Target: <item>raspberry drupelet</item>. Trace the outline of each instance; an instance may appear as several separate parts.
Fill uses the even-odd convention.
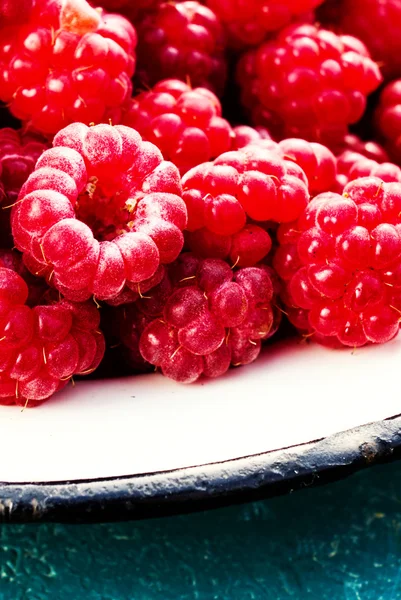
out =
[[[312,25],[296,25],[282,30],[275,39],[245,53],[240,60],[237,69],[237,79],[240,86],[242,103],[248,112],[253,124],[265,126],[278,139],[295,137],[329,144],[343,138],[349,125],[358,121],[364,113],[367,96],[377,88],[381,81],[380,69],[370,58],[366,47],[358,40],[349,36],[340,36]]]
[[[277,234],[279,245],[273,260],[274,267],[284,283],[282,296],[289,319],[301,332],[312,335],[312,339],[335,346],[340,345],[356,347],[370,343],[385,343],[398,333],[401,310],[401,184],[396,182],[387,183],[376,177],[364,177],[351,182],[345,188],[343,195],[332,193],[324,193],[314,198],[297,221],[279,227]]]
[[[181,197],[181,187],[178,169],[171,163],[164,161],[160,151],[151,143],[142,141],[140,135],[134,130],[125,126],[100,125],[89,127],[81,123],[74,123],[61,130],[54,138],[53,147],[41,155],[32,174],[24,185],[12,213],[12,229],[16,247],[23,252],[26,265],[34,273],[45,278],[69,299],[82,301],[92,296],[102,300],[113,300],[128,286],[136,290],[158,283],[161,266],[176,259],[183,246],[183,230],[186,226],[187,214],[185,204]]]
[[[191,383],[201,376],[216,377],[225,373],[231,365],[237,366],[252,363],[260,353],[262,341],[271,337],[277,330],[282,312],[275,308],[274,289],[269,267],[261,266],[240,269],[234,272],[226,262],[218,259],[199,259],[189,253],[184,253],[170,266],[163,282],[149,294],[150,298],[142,298],[135,304],[136,312],[126,313],[125,334],[120,340],[134,352],[138,348],[143,360],[160,368],[164,375],[182,383]]]
[[[51,135],[73,121],[100,122],[111,118],[114,124],[120,121],[121,109],[130,99],[132,90],[131,78],[135,69],[135,50],[137,39],[134,27],[123,16],[104,13],[91,7],[85,0],[37,0],[28,23],[21,26],[7,27],[0,30],[0,100],[7,103],[13,114],[36,130]]]
[[[45,305],[40,305],[30,308],[26,303],[28,296],[28,286],[16,272],[0,266],[0,404],[17,404],[25,406],[33,406],[47,399],[64,387],[73,376],[89,374],[97,368],[103,356],[105,347],[103,335],[98,329],[100,317],[99,312],[93,303],[77,304],[63,300]]]
[[[229,45],[236,49],[242,49],[251,46],[257,46],[273,33],[288,25],[293,21],[299,19],[314,9],[324,1],[322,0],[248,0],[244,2],[240,0],[206,0],[206,4],[218,15],[226,31]]]
[[[140,85],[152,86],[162,79],[177,78],[190,83],[194,87],[205,87],[212,90],[220,96],[224,89],[226,78],[225,40],[220,22],[213,11],[194,0],[187,0],[183,2],[163,2],[152,11],[144,15],[143,19],[138,22],[137,27],[139,41],[137,78]]]
[[[122,123],[136,129],[144,139],[153,143],[161,150],[165,159],[171,161],[176,164],[182,174],[198,164],[214,159],[221,154],[231,149],[234,133],[230,125],[222,116],[222,108],[219,100],[212,92],[204,88],[193,88],[179,80],[174,79],[158,82],[151,91],[144,92],[133,98],[129,107],[123,116]]]
[[[16,200],[22,186],[34,168],[36,161],[44,150],[48,148],[48,144],[39,137],[29,134],[24,134],[10,128],[4,128],[0,130],[0,248],[11,248],[13,244],[11,234],[10,216],[11,210],[11,206]]]
[[[401,164],[401,79],[397,79],[386,85],[382,90],[380,94],[379,101],[375,114],[375,122],[377,134],[383,142],[390,156],[397,164]]]
[[[236,266],[247,267],[255,265],[267,255],[271,247],[271,239],[267,229],[271,223],[289,222],[297,218],[309,201],[309,195],[306,176],[298,165],[281,157],[277,144],[269,140],[264,140],[273,147],[270,151],[258,145],[249,145],[237,151],[233,151],[223,154],[211,163],[204,163],[188,172],[182,179],[183,196],[188,212],[188,220],[186,242],[191,251],[200,256],[207,258],[229,258]]]
[[[272,138],[270,134],[266,128],[262,127],[253,127],[246,125],[238,125],[233,128],[234,135],[233,142],[233,149],[239,149],[253,143],[258,143],[264,140],[271,140]]]

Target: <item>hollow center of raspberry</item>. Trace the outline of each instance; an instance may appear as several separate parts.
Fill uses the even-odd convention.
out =
[[[91,228],[95,237],[98,241],[111,240],[125,232],[132,230],[134,226],[135,212],[136,206],[140,195],[137,190],[132,190],[120,183],[109,184],[101,181],[96,177],[92,177],[88,181],[84,191],[79,195],[76,207],[77,217]]]

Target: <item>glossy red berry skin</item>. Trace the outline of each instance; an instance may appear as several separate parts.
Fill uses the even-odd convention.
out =
[[[323,0],[249,0],[245,2],[238,0],[207,0],[207,5],[216,12],[225,28],[230,46],[236,49],[242,49],[251,46],[257,46],[273,33],[288,25],[293,21],[299,20],[321,4]]]
[[[312,338],[325,343],[355,347],[369,343],[383,343],[393,338],[398,333],[400,316],[401,286],[399,275],[401,256],[401,184],[397,182],[387,183],[375,177],[365,177],[350,182],[346,187],[343,194],[327,193],[315,197],[298,220],[291,224],[280,226],[277,235],[280,244],[274,257],[273,264],[283,282],[282,298],[291,322],[303,333],[312,334]]]
[[[254,125],[263,125],[277,138],[288,138],[295,137],[322,143],[330,143],[343,138],[349,125],[358,121],[364,113],[367,96],[376,89],[382,80],[379,68],[370,58],[365,46],[357,39],[346,36],[340,36],[312,25],[295,25],[282,30],[274,40],[266,42],[259,47],[244,54],[238,64],[237,79],[241,89],[242,104],[248,112]]]
[[[143,15],[155,9],[161,2],[161,0],[135,0],[135,3],[130,0],[101,0],[95,3],[109,12],[122,14],[129,19],[132,23],[136,23]]]
[[[378,163],[389,162],[389,157],[383,146],[376,141],[368,140],[367,141],[363,140],[354,134],[347,133],[342,140],[340,140],[330,148],[337,157],[345,151],[352,151],[353,153],[357,153],[369,159],[374,160]]]
[[[270,251],[271,241],[268,231],[269,222],[288,222],[297,218],[309,201],[309,194],[305,175],[299,167],[293,173],[293,163],[282,158],[281,152],[276,143],[267,140],[273,148],[269,151],[259,145],[249,145],[239,150],[223,154],[212,163],[205,163],[191,170],[182,178],[183,196],[188,211],[187,240],[188,247],[196,254],[205,257],[228,259],[234,264],[240,266],[253,266],[263,259]]]
[[[0,266],[0,404],[16,404],[24,406],[33,406],[48,399],[55,393],[63,388],[74,375],[85,375],[94,371],[102,360],[105,347],[103,335],[98,329],[100,317],[94,303],[76,304],[64,300],[46,305],[39,305],[32,308],[27,306],[28,287],[24,280],[14,271]]]
[[[123,16],[104,13],[94,9],[84,0],[67,0],[59,4],[47,1],[36,3],[29,22],[19,27],[6,27],[0,31],[0,99],[8,104],[11,111],[15,116],[36,130],[51,135],[69,123],[76,121],[91,122],[100,122],[111,118],[114,124],[119,122],[122,108],[130,99],[132,88],[131,79],[135,69],[136,32],[132,25]]]
[[[234,133],[230,125],[222,116],[222,108],[219,100],[212,92],[204,88],[193,88],[179,80],[174,79],[158,82],[151,91],[144,92],[133,98],[129,107],[124,114],[122,122],[138,131],[144,139],[153,143],[161,150],[165,159],[171,161],[176,164],[182,174],[198,164],[214,159],[221,154],[231,149]]]
[[[375,114],[375,122],[377,134],[384,144],[390,156],[397,164],[401,164],[401,79],[396,79],[385,86],[380,93],[379,102]]]
[[[181,196],[179,172],[174,165],[163,160],[161,153],[153,144],[143,141],[136,131],[125,126],[100,125],[91,127],[76,122],[59,131],[53,142],[53,148],[43,153],[20,193],[19,201],[15,206],[12,217],[12,226],[15,245],[23,252],[26,265],[34,273],[46,278],[55,287],[71,300],[82,301],[94,296],[101,300],[113,300],[128,287],[134,288],[152,281],[160,266],[176,259],[183,246],[183,232],[187,221],[187,211]]]
[[[145,14],[137,26],[139,41],[137,78],[140,86],[152,86],[162,79],[177,78],[189,83],[193,87],[205,87],[212,90],[219,96],[223,93],[226,78],[225,39],[220,22],[213,11],[194,0],[187,0],[183,2],[163,2],[152,11]]]
[[[280,311],[274,308],[274,290],[269,268],[264,266],[240,269],[234,272],[225,261],[214,259],[201,260],[190,254],[184,253],[170,266],[163,281],[149,292],[148,297],[141,298],[125,312],[123,319],[124,327],[120,329],[120,342],[129,350],[133,368],[138,364],[138,352],[144,362],[160,368],[164,375],[182,383],[191,383],[203,375],[207,377],[217,377],[224,374],[231,365],[248,364],[256,359],[260,352],[262,341],[272,336],[277,330],[280,320]],[[117,315],[121,315],[121,309],[117,309]]]

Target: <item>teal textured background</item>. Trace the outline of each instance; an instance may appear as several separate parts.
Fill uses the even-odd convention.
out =
[[[30,525],[4,525],[0,527],[0,600],[303,600],[401,600],[401,462],[362,471],[345,480],[321,488],[307,489],[287,496],[256,503],[190,515],[132,523],[68,526],[56,524]]]

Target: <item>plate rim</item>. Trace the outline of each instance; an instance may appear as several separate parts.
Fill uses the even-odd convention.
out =
[[[151,473],[80,480],[43,482],[0,483],[0,523],[52,522],[93,523],[109,521],[133,520],[193,512],[290,493],[297,490],[327,483],[343,478],[362,468],[401,458],[401,414],[389,418],[346,430],[318,440],[252,455],[216,462]]]

